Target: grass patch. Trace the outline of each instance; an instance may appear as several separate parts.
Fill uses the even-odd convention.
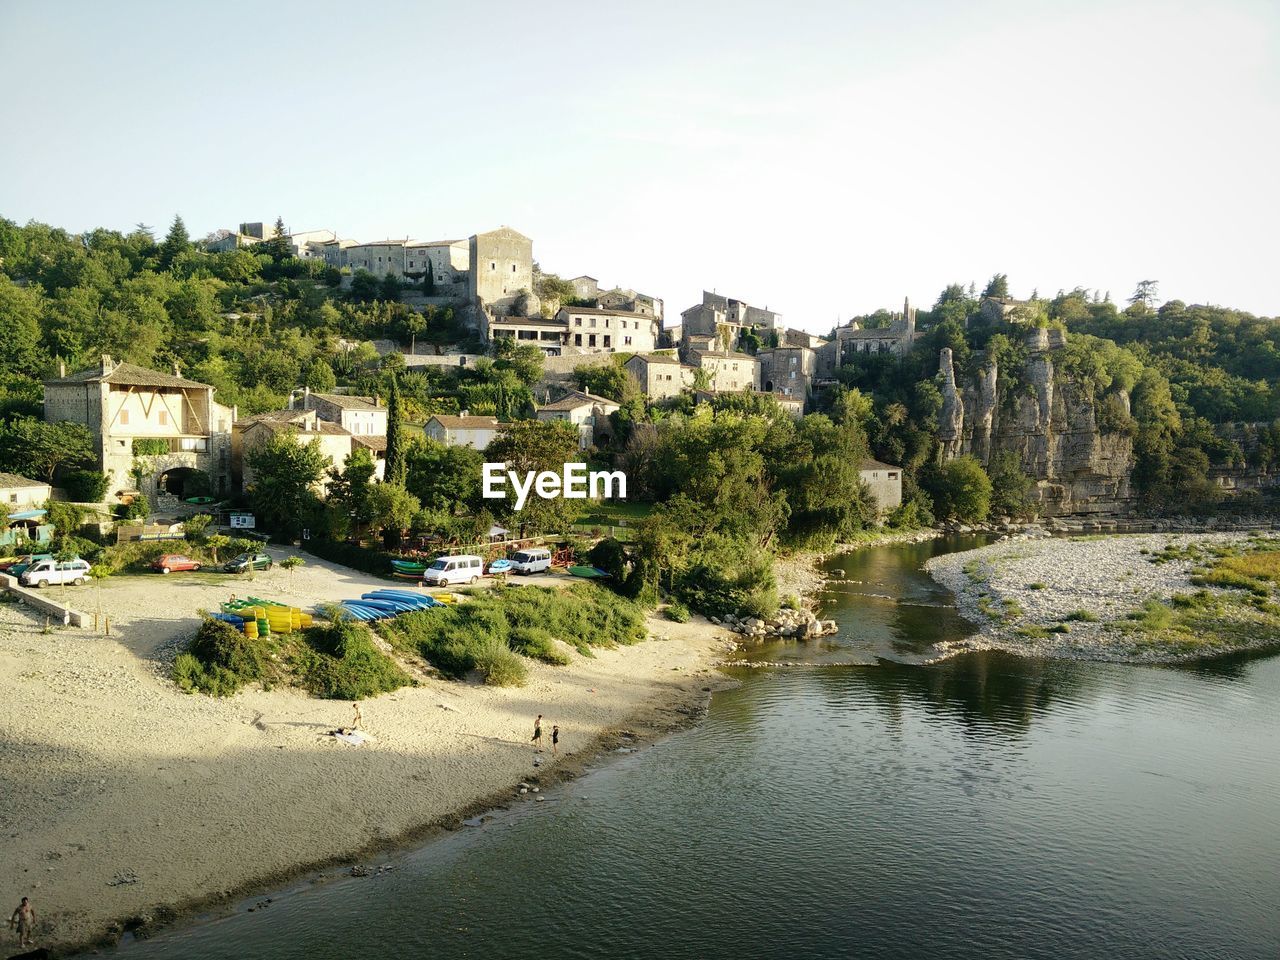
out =
[[[1027,589],[1035,591],[1045,590],[1047,586],[1045,583],[1036,581],[1027,585]]]
[[[1081,609],[1073,611],[1060,618],[1062,622],[1081,622],[1094,623],[1099,621],[1099,617],[1090,611]]]
[[[520,654],[551,662],[567,662],[567,657],[551,643],[556,638],[587,656],[592,656],[592,647],[609,647],[641,641],[646,634],[643,612],[637,605],[594,584],[582,583],[563,590],[526,586],[507,586],[481,592],[465,604],[406,614],[379,624],[378,628],[393,645],[423,657],[446,676],[458,679],[477,669],[488,684],[507,685],[524,683],[528,669]]]
[[[1016,629],[1015,634],[1019,636],[1031,639],[1044,639],[1050,637],[1050,630],[1042,626],[1033,624]]]
[[[679,601],[673,601],[665,608],[665,615],[669,620],[679,623],[687,623],[690,617],[690,612],[688,607],[683,603]]]
[[[362,623],[346,619],[339,619],[326,626],[316,626],[302,632],[302,642],[291,653],[296,682],[315,696],[331,699],[359,700],[373,697],[412,684],[411,678],[392,658],[377,648],[369,628]]]

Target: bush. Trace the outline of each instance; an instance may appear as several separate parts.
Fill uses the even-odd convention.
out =
[[[486,636],[475,650],[476,667],[482,675],[486,684],[498,686],[521,686],[527,681],[528,669],[524,661],[497,636]]]
[[[390,562],[392,555],[381,550],[343,541],[334,541],[322,539],[314,539],[306,542],[306,551],[324,559],[390,580],[395,580]]]
[[[366,625],[346,619],[339,619],[326,626],[313,627],[303,632],[304,647],[295,652],[293,660],[299,684],[314,695],[330,699],[358,700],[365,699],[409,685],[412,681],[408,674],[391,658],[377,648],[372,635]]]
[[[509,641],[510,647],[521,655],[533,658],[554,665],[567,665],[570,661],[570,657],[556,646],[555,640],[549,632],[537,627],[519,627],[511,630]]]
[[[1069,613],[1060,619],[1064,622],[1087,622],[1091,623],[1098,622],[1099,617],[1090,611],[1081,609]]]
[[[266,642],[249,638],[227,623],[208,618],[202,624],[190,644],[188,651],[176,658],[173,670],[174,681],[186,692],[200,691],[215,696],[231,696],[247,683],[265,678],[272,665]]]
[[[70,500],[85,503],[99,503],[104,499],[109,482],[108,477],[104,473],[91,470],[79,469],[69,471],[63,479],[63,485]]]
[[[665,611],[666,617],[673,622],[684,623],[688,621],[690,617],[690,612],[688,607],[684,604],[678,601],[672,601],[667,607]]]

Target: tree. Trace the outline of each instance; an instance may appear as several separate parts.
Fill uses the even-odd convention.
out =
[[[424,295],[429,297],[435,295],[436,285],[432,265],[430,259],[426,259],[422,282]]]
[[[405,477],[404,444],[400,390],[397,376],[393,371],[389,376],[387,412],[388,422],[386,438],[385,482],[403,485]]]
[[[386,482],[372,486],[369,492],[369,507],[373,520],[373,525],[382,531],[384,542],[387,546],[392,546],[399,538],[402,532],[409,528],[415,515],[421,510],[421,503],[399,483]]]
[[[993,275],[986,286],[983,291],[983,296],[1004,299],[1009,297],[1009,288],[1007,275],[1002,273],[998,273]]]
[[[379,299],[379,283],[377,277],[369,271],[361,269],[356,271],[352,279],[349,292],[350,299],[356,303],[371,303]]]
[[[523,477],[528,471],[540,472],[546,470],[562,473],[564,463],[579,462],[580,457],[578,429],[565,420],[548,421],[515,421],[508,425],[489,446],[485,452],[486,460],[505,463],[508,469]],[[535,495],[528,498],[521,512],[514,511],[515,495],[508,484],[506,506],[510,518],[537,530],[558,531],[565,529],[577,514],[579,502],[563,498],[543,499]]]
[[[365,448],[359,447],[346,457],[342,471],[330,468],[327,505],[330,516],[330,532],[335,539],[343,539],[354,533],[358,535],[373,519],[369,498],[376,467],[372,454]]]
[[[577,366],[574,370],[574,376],[579,389],[593,394],[624,403],[640,394],[640,387],[634,377],[620,364],[614,361],[601,364],[585,364]]]
[[[278,216],[275,222],[273,236],[278,238],[287,236],[287,230],[284,222],[282,216]]]
[[[297,556],[289,556],[279,561],[279,566],[288,572],[291,578],[295,569],[305,564],[305,560]]]
[[[992,486],[991,503],[992,512],[1001,516],[1021,517],[1027,512],[1029,504],[1029,494],[1034,482],[1023,467],[1021,459],[1014,451],[1002,451],[992,456],[987,470]]]
[[[196,514],[187,518],[183,523],[184,536],[195,543],[203,539],[205,533],[212,523],[212,517],[207,514]]]
[[[218,552],[230,545],[231,541],[230,537],[222,534],[214,534],[209,536],[205,540],[205,546],[209,551],[215,564],[218,562]]]
[[[332,393],[336,385],[336,377],[332,368],[324,358],[316,357],[312,361],[307,370],[304,380],[304,385],[310,388],[313,392],[322,393]]]
[[[387,273],[382,279],[379,284],[378,291],[378,299],[389,302],[395,302],[399,300],[401,294],[402,286],[400,279],[394,273]]]
[[[426,318],[421,314],[416,311],[412,311],[404,320],[404,327],[410,336],[410,355],[416,354],[416,337],[425,331],[427,324]]]
[[[1143,310],[1149,310],[1158,296],[1158,280],[1143,280],[1138,282],[1134,292],[1128,299],[1129,304],[1134,307],[1138,307]]]
[[[160,245],[159,260],[161,267],[167,269],[172,266],[178,257],[191,249],[191,242],[185,225],[180,215],[175,217],[173,222],[164,240]]]
[[[52,484],[60,468],[91,465],[96,459],[91,434],[85,426],[67,421],[52,423],[39,420],[19,420],[6,425],[0,424],[0,471],[34,476]]]
[[[295,539],[317,513],[319,501],[313,490],[323,476],[328,459],[316,439],[303,446],[291,432],[274,435],[266,444],[251,450],[244,458],[255,474],[249,493],[252,506],[266,528],[284,539]]]
[[[981,464],[975,457],[967,455],[950,460],[934,471],[928,479],[928,491],[932,496],[937,516],[941,519],[953,520],[965,523],[980,523],[989,515],[992,492],[992,484]]]

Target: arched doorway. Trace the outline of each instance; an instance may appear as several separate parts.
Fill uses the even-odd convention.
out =
[[[159,493],[173,496],[179,499],[209,495],[211,489],[209,476],[202,471],[188,467],[175,467],[161,473],[156,480],[157,489]]]
[[[764,392],[773,392],[773,380],[767,380],[764,387]]]

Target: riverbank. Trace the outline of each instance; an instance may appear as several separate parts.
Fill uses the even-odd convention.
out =
[[[925,528],[901,531],[879,530],[869,532],[855,541],[837,543],[827,550],[815,551],[799,551],[775,558],[774,570],[780,599],[795,598],[799,605],[811,610],[816,609],[819,602],[818,596],[829,581],[829,574],[820,567],[821,563],[833,556],[863,549],[901,543],[919,543],[945,536],[947,531],[940,528]]]
[[[650,639],[632,647],[598,650],[561,668],[531,662],[529,684],[512,689],[420,678],[418,684],[362,704],[363,726],[373,743],[348,747],[326,733],[351,723],[351,704],[312,699],[294,690],[248,689],[227,700],[185,695],[167,678],[166,659],[190,628],[189,618],[158,619],[145,606],[115,620],[111,639],[72,629],[45,630],[42,619],[15,604],[0,604],[0,703],[4,703],[0,813],[6,871],[0,889],[6,903],[30,895],[39,915],[38,945],[72,948],[113,941],[126,929],[146,930],[328,866],[349,866],[376,853],[457,825],[482,810],[532,798],[518,793],[518,783],[547,784],[578,775],[604,751],[644,743],[696,720],[712,691],[733,683],[711,667],[729,648],[724,632],[698,617],[683,625],[650,617]],[[547,736],[553,723],[561,728],[561,756],[534,752],[528,739],[539,712]],[[197,592],[200,580],[173,580],[164,588]],[[119,584],[120,597],[149,586],[144,582]],[[119,607],[107,591],[104,606]]]
[[[955,594],[957,610],[979,628],[974,637],[938,645],[938,659],[973,650],[999,650],[1026,656],[1136,663],[1173,663],[1280,645],[1280,624],[1274,607],[1261,594],[1204,583],[1204,571],[1222,556],[1274,543],[1253,533],[1111,535],[1085,538],[1011,539],[973,550],[932,558],[925,570]]]

